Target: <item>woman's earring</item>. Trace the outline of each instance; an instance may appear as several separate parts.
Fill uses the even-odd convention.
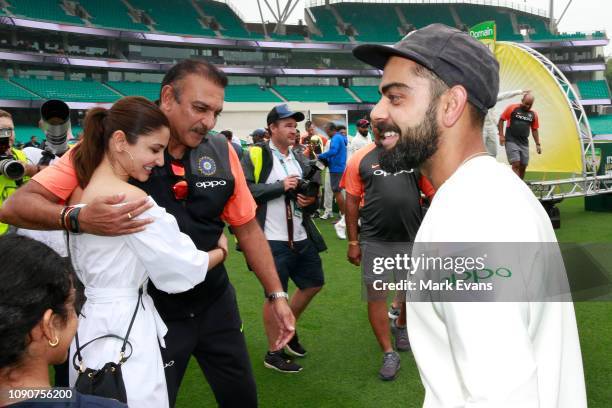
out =
[[[134,170],[135,166],[135,162],[133,157],[131,153],[127,150],[122,150],[122,151],[127,153],[131,160],[132,164],[132,170]]]
[[[130,152],[128,150],[124,150],[129,156],[132,162],[134,162],[134,159]]]
[[[53,341],[49,340],[48,342],[50,347],[56,347],[59,343],[59,339],[56,335],[56,339]]]

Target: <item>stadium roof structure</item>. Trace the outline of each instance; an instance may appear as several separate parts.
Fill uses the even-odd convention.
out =
[[[515,10],[544,17],[548,17],[548,12],[543,9],[528,6],[524,3],[507,1],[505,0],[308,0],[306,4],[307,7],[323,6],[327,4],[353,3],[386,4],[427,4],[436,5],[453,4],[468,4],[509,8]]]
[[[529,7],[524,4],[501,0],[368,0],[341,1],[312,0],[304,10],[305,24],[293,25],[285,24],[290,14],[294,12],[298,2],[294,0],[276,0],[276,13],[270,0],[257,0],[260,10],[263,2],[274,15],[277,24],[269,31],[261,13],[262,25],[246,23],[238,8],[229,0],[174,0],[171,7],[166,0],[107,0],[104,7],[99,7],[99,0],[81,0],[59,3],[51,3],[45,0],[1,0],[0,5],[0,25],[11,26],[138,41],[232,47],[250,47],[296,49],[342,50],[346,44],[355,44],[359,42],[396,42],[408,32],[433,22],[442,22],[452,26],[465,27],[490,19],[498,21],[500,40],[526,42],[534,49],[557,42],[566,42],[563,46],[582,45],[607,45],[606,33],[600,31],[589,33],[555,33],[545,10]],[[385,24],[386,30],[378,30],[379,24]]]

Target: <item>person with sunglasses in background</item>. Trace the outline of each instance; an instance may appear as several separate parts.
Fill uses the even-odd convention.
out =
[[[227,78],[223,72],[208,62],[199,60],[183,60],[169,70],[162,81],[159,105],[170,123],[170,139],[164,153],[164,166],[152,168],[148,181],[131,179],[132,183],[150,195],[156,203],[176,218],[181,231],[189,236],[199,250],[207,251],[216,247],[226,223],[230,224],[248,263],[260,281],[269,300],[264,300],[264,312],[275,320],[279,328],[275,343],[280,349],[293,337],[295,321],[276,271],[271,252],[264,235],[255,218],[256,204],[249,190],[237,154],[222,135],[208,135],[222,110]],[[191,356],[195,357],[212,389],[218,404],[223,407],[257,407],[256,387],[244,337],[234,289],[230,282],[224,265],[220,264],[208,272],[205,281],[185,293],[170,294],[150,283],[147,289],[168,329],[165,339],[166,347],[162,349],[170,406],[174,406],[180,385]],[[65,157],[40,173],[43,177],[35,179],[7,201],[0,211],[0,219],[20,227],[58,229],[58,218],[64,207],[56,203],[69,196],[78,184],[76,177],[62,177],[74,165]],[[134,199],[121,206],[111,205],[125,202],[125,194],[104,194],[94,199],[75,216],[81,231],[101,235],[119,235],[143,230],[153,221],[150,217],[137,217],[152,205],[149,198]]]

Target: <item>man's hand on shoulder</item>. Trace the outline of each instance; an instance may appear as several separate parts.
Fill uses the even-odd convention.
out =
[[[126,201],[126,193],[121,193],[110,196],[105,196],[97,197],[82,209],[79,214],[79,222],[82,231],[97,235],[111,236],[124,235],[143,231],[148,223],[154,222],[151,218],[139,219],[135,219],[154,205],[146,196],[134,199],[121,206],[116,205]],[[136,197],[136,193],[130,192],[130,198]]]

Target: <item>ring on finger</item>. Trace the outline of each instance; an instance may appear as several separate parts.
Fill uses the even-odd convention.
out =
[[[128,212],[127,215],[129,220],[133,219],[132,218],[132,216],[130,212]]]

